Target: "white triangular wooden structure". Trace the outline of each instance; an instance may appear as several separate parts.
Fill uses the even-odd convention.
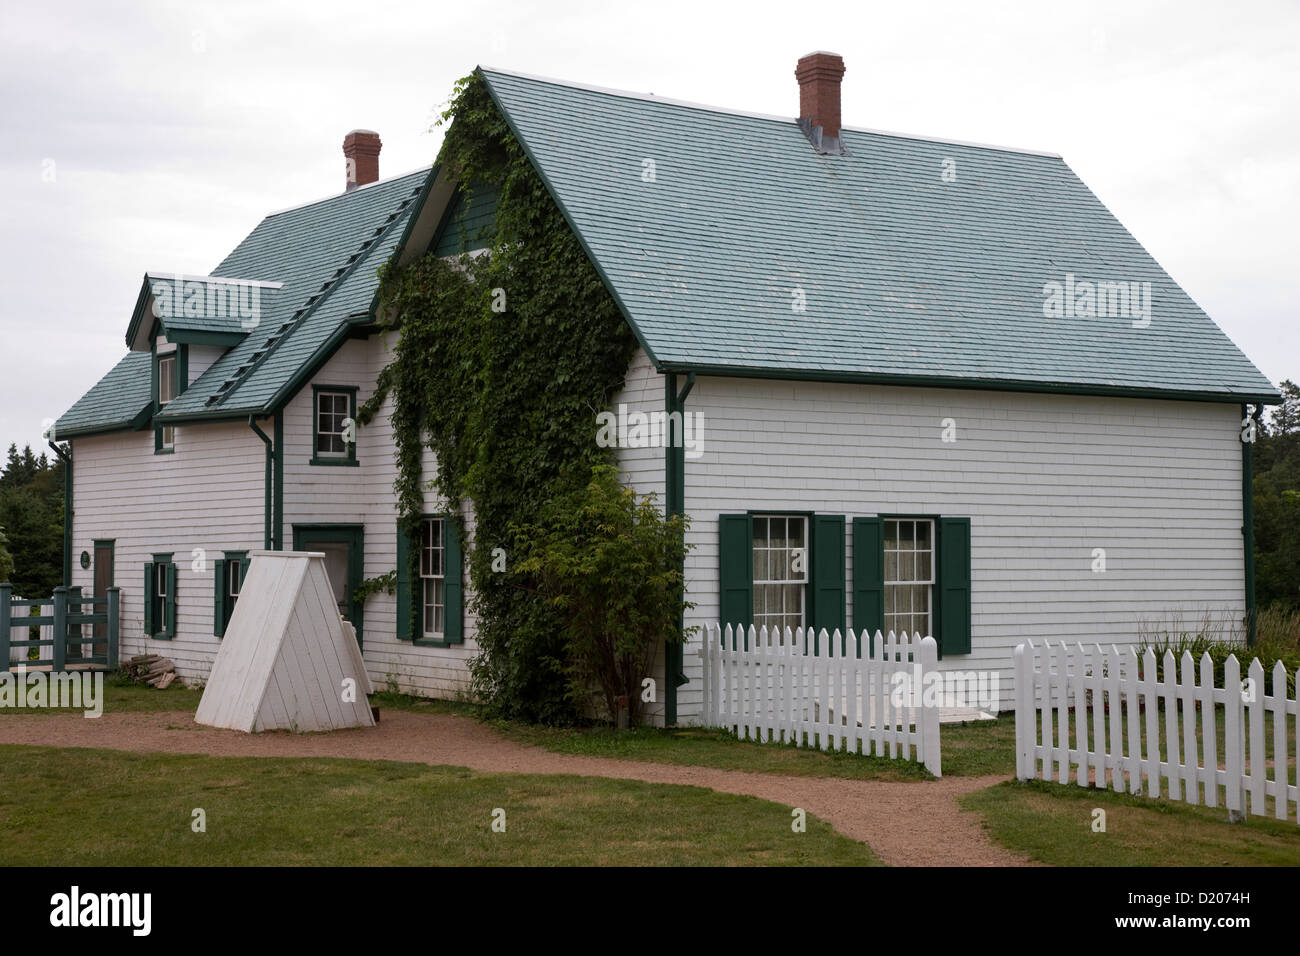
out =
[[[352,626],[340,618],[321,552],[253,551],[241,591],[208,679],[195,717],[196,723],[248,732],[271,730],[320,731],[375,724],[367,696],[372,690]],[[355,684],[349,695],[349,680]]]

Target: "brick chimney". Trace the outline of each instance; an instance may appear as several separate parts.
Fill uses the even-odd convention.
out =
[[[373,131],[359,129],[348,132],[343,142],[343,149],[346,159],[346,191],[350,192],[357,187],[377,181],[379,177],[378,159],[382,146],[379,134]]]
[[[815,146],[822,152],[840,152],[839,144],[841,125],[841,80],[845,70],[843,58],[837,54],[817,50],[799,59],[795,72],[800,88],[800,102],[799,123]]]

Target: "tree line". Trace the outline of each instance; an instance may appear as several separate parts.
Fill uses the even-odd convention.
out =
[[[43,453],[36,457],[29,445],[20,452],[15,444],[10,444],[0,482],[0,581],[12,582],[15,595],[30,598],[48,597],[62,581],[63,548],[64,475],[62,462]]]

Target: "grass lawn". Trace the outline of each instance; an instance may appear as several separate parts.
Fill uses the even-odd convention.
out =
[[[203,691],[190,689],[177,682],[165,690],[132,683],[117,683],[112,676],[106,675],[104,683],[103,706],[104,713],[125,712],[158,712],[186,710],[192,713],[196,710]],[[0,708],[0,716],[8,715],[39,716],[57,713],[80,713],[86,708],[38,708],[34,709],[10,707]]]
[[[806,833],[792,832],[790,808],[754,798],[721,794],[701,788],[580,777],[474,773],[468,769],[377,761],[213,757],[122,753],[103,750],[0,746],[5,783],[0,792],[0,816],[7,830],[0,856],[3,865],[807,865],[877,865],[873,852],[809,815]],[[191,829],[194,808],[206,811],[206,833]],[[506,832],[492,832],[494,809],[506,810]]]
[[[964,808],[980,813],[991,837],[1000,844],[1040,863],[1067,866],[1300,866],[1300,825],[1252,815],[1246,823],[1228,824],[1227,811],[1084,788],[1036,781],[1024,783],[1012,781],[963,796],[959,802]],[[1105,810],[1105,832],[1092,832],[1095,807]]]
[[[644,728],[621,732],[603,728],[574,729],[542,727],[495,721],[491,725],[510,738],[555,752],[796,776],[903,781],[933,779],[923,766],[915,762],[801,748],[792,745],[741,740],[727,732],[715,729],[693,728],[664,729]],[[1008,715],[995,721],[941,726],[943,775],[959,776],[1015,773],[1014,715]]]

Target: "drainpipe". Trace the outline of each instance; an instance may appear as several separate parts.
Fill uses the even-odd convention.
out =
[[[71,587],[72,563],[73,477],[73,465],[70,449],[65,450],[51,439],[47,439],[49,446],[62,461],[64,468],[64,514],[62,583],[64,587]]]
[[[678,393],[676,373],[666,373],[665,380],[666,431],[670,431],[671,415],[678,412],[682,424],[675,440],[665,441],[665,493],[667,514],[672,515],[684,515],[685,458],[684,437],[685,402],[695,383],[695,372],[688,372],[684,387]],[[688,682],[683,670],[683,647],[681,643],[665,642],[665,726],[674,726],[677,721],[677,688]],[[680,627],[685,626],[683,609]]]
[[[1254,646],[1256,638],[1256,616],[1253,493],[1253,455],[1254,443],[1242,441],[1242,492],[1245,598],[1247,622],[1247,646]],[[1257,436],[1260,431],[1260,416],[1263,408],[1257,404],[1252,407],[1244,403],[1241,407],[1243,423],[1249,418],[1255,421]]]
[[[250,415],[248,425],[265,444],[264,511],[264,550],[273,550],[272,525],[272,502],[273,462],[276,457],[275,451],[271,438],[266,435],[256,423],[254,416]]]
[[[283,410],[276,412],[274,419],[274,463],[272,511],[273,521],[271,536],[274,550],[286,550],[283,538],[284,516],[284,479],[283,475],[284,455],[284,427]]]

